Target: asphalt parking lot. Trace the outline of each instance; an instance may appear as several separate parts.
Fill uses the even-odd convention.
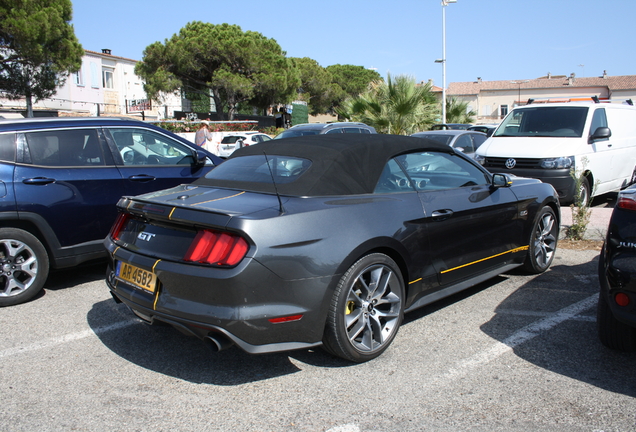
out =
[[[535,431],[623,431],[636,429],[636,355],[609,351],[598,342],[595,329],[595,309],[598,287],[596,272],[598,250],[560,249],[551,270],[542,275],[507,274],[408,315],[394,343],[385,354],[373,361],[356,366],[334,358],[319,349],[250,357],[234,347],[215,355],[200,341],[186,337],[169,327],[149,327],[133,318],[126,308],[113,302],[103,281],[103,263],[52,274],[42,295],[28,303],[1,309],[3,337],[0,343],[0,429],[4,431],[218,431],[318,431],[341,432],[442,430]]]

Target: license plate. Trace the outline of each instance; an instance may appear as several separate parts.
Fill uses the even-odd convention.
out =
[[[141,289],[154,293],[156,288],[156,275],[153,273],[123,262],[119,261],[117,265],[116,273],[117,277]]]

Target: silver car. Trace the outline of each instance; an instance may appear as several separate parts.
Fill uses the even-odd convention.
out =
[[[473,131],[448,129],[450,130],[436,130],[416,133],[411,135],[420,138],[424,138],[448,145],[464,153],[472,158],[478,147],[487,139],[487,135],[485,133]]]

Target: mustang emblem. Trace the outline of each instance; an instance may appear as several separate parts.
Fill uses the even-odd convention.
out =
[[[516,160],[512,158],[508,158],[505,163],[505,167],[509,169],[513,169],[516,165]]]

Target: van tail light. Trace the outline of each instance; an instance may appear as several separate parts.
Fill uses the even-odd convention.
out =
[[[115,240],[119,240],[120,233],[130,218],[130,213],[119,213],[119,214],[114,224],[111,229],[110,234],[111,238]]]
[[[618,201],[616,205],[619,208],[627,210],[636,211],[636,197],[632,194],[619,194]]]
[[[247,253],[249,246],[243,238],[237,235],[208,230],[200,230],[190,246],[184,258],[185,261],[222,266],[233,266],[237,264],[244,258]]]

